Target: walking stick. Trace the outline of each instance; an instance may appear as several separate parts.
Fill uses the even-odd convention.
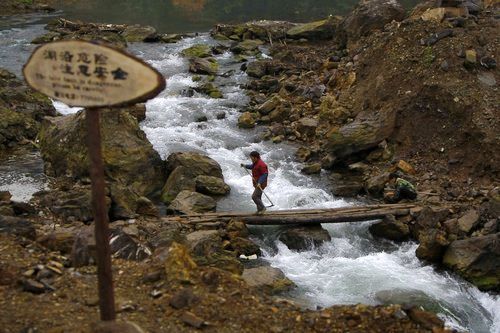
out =
[[[268,208],[273,207],[274,205],[274,204],[269,197],[264,191],[264,190],[261,189],[263,194],[264,194],[264,195],[268,200],[271,204],[270,206],[265,206]],[[245,166],[245,169],[250,176],[252,176],[248,169]]]

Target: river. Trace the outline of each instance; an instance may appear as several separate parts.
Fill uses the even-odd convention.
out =
[[[238,116],[248,101],[240,85],[248,79],[239,69],[241,64],[234,61],[230,52],[216,57],[221,66],[221,72],[234,70],[235,74],[228,78],[217,77],[214,83],[221,88],[224,99],[211,99],[197,93],[192,97],[183,97],[182,91],[196,85],[187,69],[187,61],[178,55],[182,49],[198,43],[217,44],[205,32],[196,37],[185,39],[175,44],[131,44],[128,50],[154,65],[167,79],[167,88],[157,97],[147,103],[147,118],[140,124],[151,143],[163,158],[176,151],[197,151],[206,153],[220,163],[226,181],[232,188],[231,194],[218,202],[218,210],[253,210],[254,206],[250,199],[252,189],[250,178],[239,165],[248,160],[248,153],[253,150],[260,151],[270,168],[270,185],[266,191],[278,209],[336,207],[357,204],[331,195],[326,174],[315,177],[306,176],[300,173],[300,165],[292,159],[295,147],[285,144],[275,144],[259,141],[259,130],[239,130],[236,125]],[[264,257],[273,266],[280,268],[297,286],[290,296],[311,308],[343,304],[363,303],[368,304],[405,303],[417,305],[436,312],[444,319],[449,327],[476,333],[500,333],[500,297],[482,292],[457,276],[422,263],[415,256],[416,243],[410,242],[400,244],[374,239],[367,230],[371,222],[361,224],[325,225],[332,237],[331,242],[302,253],[291,251],[276,239],[280,229],[275,227],[252,228],[254,238],[263,249]],[[43,33],[43,23],[48,17],[27,16],[30,22],[21,24],[12,21],[0,24],[0,65],[21,76],[21,67],[34,47],[28,43],[32,38]],[[15,156],[0,162],[0,189],[11,190],[16,200],[27,200],[34,191],[44,188],[46,183],[41,171],[42,162],[37,152],[29,155]],[[77,111],[55,102],[58,112],[67,114]],[[209,119],[205,122],[195,122],[196,117],[203,114]],[[222,111],[227,116],[220,120],[215,116]]]

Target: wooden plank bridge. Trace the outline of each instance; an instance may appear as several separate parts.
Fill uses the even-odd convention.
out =
[[[413,204],[382,204],[376,205],[353,206],[327,209],[276,210],[271,210],[262,215],[256,215],[255,213],[239,212],[219,212],[200,214],[194,214],[166,217],[161,220],[166,222],[197,223],[226,222],[233,219],[244,222],[250,225],[282,225],[305,224],[330,223],[360,222],[381,219],[388,215],[403,216],[420,211],[423,207]]]

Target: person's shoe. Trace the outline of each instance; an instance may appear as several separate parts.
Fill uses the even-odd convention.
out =
[[[266,211],[266,210],[265,206],[262,210],[258,210],[256,214],[259,215],[263,215]]]

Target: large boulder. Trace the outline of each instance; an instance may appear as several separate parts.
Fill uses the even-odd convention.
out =
[[[136,201],[142,196],[154,196],[158,195],[165,181],[164,163],[145,136],[136,119],[125,110],[115,109],[103,109],[101,113],[101,123],[102,153],[107,183],[110,188],[113,204],[126,210],[130,210],[129,215],[137,209]],[[39,136],[42,157],[45,163],[45,171],[47,175],[54,177],[66,176],[74,180],[89,179],[89,161],[86,140],[87,135],[85,117],[85,112],[81,111],[76,114],[48,119],[43,123]]]
[[[161,197],[163,202],[168,203],[172,202],[180,192],[184,190],[193,192],[197,191],[204,194],[213,195],[224,195],[229,193],[230,189],[228,185],[224,183],[224,180],[221,167],[216,161],[205,155],[193,152],[181,152],[169,155],[166,162],[166,170],[169,175],[163,188]]]
[[[365,36],[376,30],[383,29],[385,25],[393,21],[402,21],[405,17],[405,8],[395,0],[361,0],[352,12],[344,19],[340,25],[340,27],[346,35],[347,38],[354,41],[363,36]]]
[[[127,42],[157,42],[161,39],[154,27],[150,26],[131,25],[126,27],[121,34]]]
[[[189,71],[196,74],[215,75],[216,75],[219,67],[217,61],[213,58],[198,58],[194,57],[196,58],[190,58],[189,61]]]
[[[396,114],[394,110],[390,109],[377,110],[379,111],[369,110],[365,110],[360,112],[354,121],[339,128],[335,127],[330,130],[327,134],[327,140],[325,146],[326,150],[330,151],[333,155],[342,158],[361,151],[376,147],[381,142],[391,135],[394,129]]]
[[[410,235],[410,231],[408,225],[402,221],[396,220],[393,215],[389,215],[384,218],[380,223],[372,224],[369,228],[369,230],[374,236],[389,239],[395,241],[403,241],[408,239]]]
[[[195,178],[196,191],[208,195],[215,195],[219,196],[228,194],[230,191],[230,187],[226,184],[222,178],[214,177],[212,176],[200,175]]]
[[[331,240],[331,237],[327,230],[323,229],[323,227],[319,224],[314,225],[300,226],[290,228],[281,233],[278,239],[285,244],[289,249],[293,250],[302,251],[310,249],[312,247],[317,247],[322,245],[322,244]]]
[[[294,287],[294,283],[286,277],[280,269],[268,266],[259,267],[244,269],[242,277],[249,287],[259,290],[264,291],[269,294],[275,294],[286,291]]]
[[[440,262],[449,244],[446,233],[442,230],[433,228],[431,229],[427,229],[420,232],[418,237],[419,245],[416,251],[416,256],[420,259],[438,263]]]
[[[490,235],[459,240],[452,242],[444,254],[443,261],[444,265],[455,270],[462,276],[473,283],[481,289],[486,290],[499,290],[500,286],[500,233]]]
[[[215,211],[216,207],[216,201],[211,197],[200,193],[188,191],[185,190],[180,192],[168,207],[168,211],[175,213],[189,214],[196,213],[201,213],[206,212]]]
[[[49,98],[40,93],[36,92],[31,89],[14,75],[6,70],[0,68],[0,150],[13,147],[18,144],[30,140],[34,140],[40,128],[40,121],[46,116],[55,116],[56,112]]]
[[[279,21],[259,20],[236,25],[222,24],[218,24],[210,33],[215,37],[222,36],[236,40],[248,39],[273,40],[282,39],[286,36],[286,32],[292,27],[297,24],[284,21]]]
[[[287,31],[286,36],[291,39],[300,39],[304,38],[310,40],[319,40],[330,39],[334,37],[337,27],[341,19],[339,17],[331,16],[324,20],[317,21],[298,25],[292,28]]]
[[[184,57],[193,58],[204,58],[211,57],[212,55],[211,49],[209,45],[205,44],[197,44],[185,49],[181,51],[181,53]]]

